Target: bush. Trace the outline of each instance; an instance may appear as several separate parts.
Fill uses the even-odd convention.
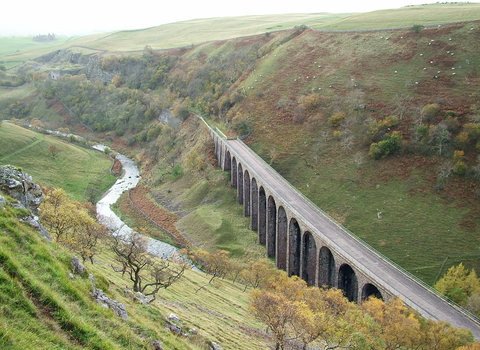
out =
[[[386,134],[383,140],[377,143],[371,143],[369,151],[369,156],[376,159],[384,158],[390,154],[396,151],[400,148],[401,132],[395,131],[390,134]]]
[[[416,24],[418,25],[413,25],[411,28],[412,31],[417,34],[421,33],[421,32],[424,28],[424,26],[422,25]]]
[[[381,139],[382,136],[393,128],[399,125],[399,121],[398,117],[394,116],[390,116],[386,118],[379,120],[374,120],[370,123],[368,132],[367,133],[368,141],[372,142]]]
[[[466,123],[468,124],[464,124],[463,129],[468,135],[471,141],[478,141],[480,138],[480,124],[472,123]]]
[[[346,117],[346,113],[337,113],[328,118],[328,125],[332,127],[338,127],[345,118]]]
[[[320,104],[321,100],[320,96],[317,94],[311,93],[313,94],[305,95],[301,96],[299,100],[299,104],[308,111],[314,110]]]
[[[445,118],[452,117],[456,117],[456,113],[454,111],[450,110],[449,110],[445,112]]]
[[[428,121],[432,121],[438,115],[440,111],[440,108],[438,104],[428,104],[424,106],[421,113],[424,118]]]
[[[457,161],[454,165],[453,169],[453,173],[454,173],[458,175],[465,175],[465,174],[467,170],[467,165],[462,161]]]
[[[455,145],[460,149],[464,150],[468,147],[470,140],[467,132],[460,132],[455,138]],[[455,152],[457,152],[456,150]]]
[[[423,125],[418,126],[416,130],[416,134],[419,139],[419,140],[423,140],[427,138],[428,137],[429,127],[430,126],[426,125],[422,124]]]
[[[234,123],[232,126],[232,130],[233,130],[238,134],[236,135],[243,136],[248,135],[251,131],[251,124],[247,121],[241,121]]]

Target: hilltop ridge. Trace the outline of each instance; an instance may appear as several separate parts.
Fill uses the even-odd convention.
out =
[[[0,43],[4,42],[5,52],[0,51],[0,55],[6,62],[13,61],[22,61],[58,49],[70,48],[83,53],[99,51],[130,51],[143,50],[147,44],[154,49],[165,49],[199,44],[214,40],[222,40],[283,30],[289,30],[299,26],[304,26],[319,30],[348,31],[389,29],[396,28],[406,28],[415,25],[435,25],[454,22],[472,21],[480,18],[480,3],[459,3],[455,2],[408,6],[396,9],[380,10],[363,13],[306,13],[244,16],[222,18],[194,19],[134,30],[119,31],[62,39],[58,45],[53,45],[49,43],[48,47],[38,47],[32,50],[17,52],[7,51],[12,41],[0,37]]]

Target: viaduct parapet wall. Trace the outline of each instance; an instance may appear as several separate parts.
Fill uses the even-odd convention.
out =
[[[451,303],[428,286],[390,261],[356,237],[321,210],[298,191],[242,142],[237,139],[229,139],[210,128],[211,134],[215,144],[215,151],[218,162],[222,169],[231,173],[231,186],[236,188],[238,201],[243,207],[244,215],[250,218],[250,228],[258,233],[258,243],[266,246],[266,255],[274,259],[278,268],[286,271],[290,276],[297,275],[306,281],[309,285],[335,287],[343,290],[346,297],[353,301],[360,302],[372,295],[387,300],[393,296],[400,296],[405,304],[414,309],[427,318],[449,322],[454,327],[470,329],[476,339],[480,339],[480,324],[476,318],[458,306]]]

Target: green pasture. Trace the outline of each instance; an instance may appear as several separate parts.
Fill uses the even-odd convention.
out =
[[[0,38],[0,58],[11,65],[45,54],[54,50],[69,48],[91,53],[101,51],[142,51],[147,44],[154,49],[161,49],[194,45],[210,41],[229,39],[242,36],[247,36],[289,29],[304,25],[313,29],[340,31],[373,30],[395,28],[409,28],[415,25],[434,25],[446,23],[478,20],[480,16],[480,3],[451,3],[449,4],[434,4],[410,6],[397,9],[382,10],[364,13],[344,13],[338,14],[328,13],[263,15],[197,19],[160,25],[143,29],[103,33],[71,38],[58,38],[54,41],[49,43],[36,43],[30,38]]]
[[[103,193],[113,184],[115,178],[110,172],[112,160],[98,151],[63,141],[58,138],[29,130],[8,122],[1,122],[0,127],[0,165],[10,164],[21,168],[34,178],[35,182],[48,187],[59,187],[65,189],[74,199],[85,201],[93,197],[98,200]],[[54,158],[49,152],[49,148],[52,144],[62,151]]]
[[[56,46],[66,43],[70,39],[67,37],[61,37],[49,42],[37,42],[33,41],[33,37],[0,37],[0,61],[4,61],[7,68],[9,68],[24,61],[26,56],[30,51],[41,52],[43,51],[48,52],[53,51]],[[21,55],[19,56],[20,51]]]
[[[381,10],[364,13],[353,14],[353,15],[333,21],[314,26],[315,29],[330,30],[371,30],[401,28],[409,28],[415,25],[421,25],[425,26],[456,22],[475,21],[480,18],[480,3],[455,2],[442,4],[439,3],[410,6],[394,9]]]

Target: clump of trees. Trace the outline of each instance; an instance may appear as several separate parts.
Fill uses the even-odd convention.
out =
[[[345,298],[342,291],[334,288],[328,289],[307,286],[306,282],[295,276],[289,278],[285,272],[277,270],[256,289],[252,292],[250,307],[255,317],[265,323],[273,337],[276,350],[285,349],[289,343],[300,342],[305,350],[310,343],[317,348],[326,349],[423,349],[448,350],[455,349],[473,342],[473,336],[469,330],[452,328],[449,324],[425,319],[414,311],[406,307],[399,298],[391,298],[387,302],[372,297],[360,304],[352,303]]]
[[[395,130],[394,132],[384,135],[382,140],[377,143],[375,142],[370,145],[369,151],[368,155],[375,159],[384,158],[390,154],[396,151],[400,148],[400,142],[402,138],[401,133]]]
[[[45,198],[40,207],[40,218],[41,222],[48,230],[55,241],[63,245],[73,252],[81,256],[84,262],[88,259],[93,263],[93,258],[100,250],[99,241],[108,235],[106,228],[93,217],[87,205],[69,198],[66,192],[62,189],[44,189]]]
[[[198,250],[190,251],[189,255],[196,264],[201,267],[209,274],[211,275],[209,282],[210,283],[217,277],[222,278],[226,276],[229,270],[230,261],[228,257],[230,252],[223,250],[217,250],[211,253],[201,249]]]
[[[47,34],[40,34],[34,37],[33,36],[33,41],[38,42],[46,42],[55,40],[55,34],[51,33]]]

